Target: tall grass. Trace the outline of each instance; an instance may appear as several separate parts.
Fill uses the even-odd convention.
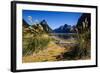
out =
[[[91,39],[90,35],[91,37],[90,32],[91,31],[89,31],[82,34],[77,35],[79,36],[78,42],[79,44],[79,51],[78,56],[81,58],[85,56],[91,57],[90,56],[90,47],[91,49],[90,45],[91,47],[91,42],[90,37]]]
[[[28,37],[29,41],[27,41],[27,45],[26,44],[22,46],[27,46],[25,47],[23,49],[23,56],[30,55],[34,53],[35,52],[36,53],[40,51],[41,50],[46,49],[47,46],[50,41],[50,38],[47,38],[36,36],[37,37],[29,38]],[[24,40],[25,40],[25,39],[24,38]],[[24,42],[25,44],[25,41]]]

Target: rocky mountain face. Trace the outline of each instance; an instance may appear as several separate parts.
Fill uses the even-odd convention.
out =
[[[91,15],[88,13],[83,13],[81,17],[79,19],[76,26],[78,30],[78,33],[85,33],[83,32],[88,31],[92,28],[90,27],[91,25]]]
[[[23,26],[24,30],[23,28],[24,32],[35,33],[47,33],[52,32],[52,30],[49,26],[45,20],[43,20],[40,22],[36,24],[30,25],[23,19]]]
[[[23,27],[27,28],[28,26],[29,28],[29,25],[23,18]]]
[[[60,26],[60,27],[53,30],[51,29],[46,20],[43,20],[39,22],[32,24],[34,25],[29,25],[23,18],[23,29],[24,27],[23,31],[27,33],[27,32],[30,33],[74,33],[75,31],[76,26],[72,26],[67,24]]]
[[[52,32],[52,29],[51,29],[46,21],[47,20],[44,20],[40,22],[40,24],[43,28],[45,32],[49,33]]]
[[[75,32],[74,28],[75,30],[75,26],[71,26],[71,25],[66,24],[62,26],[61,26],[58,28],[53,30],[54,33],[74,33]]]

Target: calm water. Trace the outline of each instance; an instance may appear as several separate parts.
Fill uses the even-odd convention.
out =
[[[52,36],[58,37],[64,39],[77,38],[77,34],[75,33],[50,33],[50,36],[54,37]]]

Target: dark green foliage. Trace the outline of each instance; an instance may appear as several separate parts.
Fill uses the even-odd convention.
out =
[[[90,31],[85,33],[79,35],[79,38],[81,39],[78,40],[79,44],[79,49],[80,47],[79,54],[80,58],[84,56],[88,56],[89,58],[90,54],[90,50],[91,46],[90,48],[91,44],[90,41],[91,43],[90,38],[91,34],[90,36]]]
[[[33,52],[37,53],[39,51],[45,49],[48,44],[50,40],[49,38],[43,38],[39,37],[35,37],[31,39],[29,39],[31,40],[27,42],[28,44],[27,45],[23,50],[23,55],[26,56],[24,55],[29,55],[33,54]],[[25,46],[25,45],[24,44],[24,46]]]
[[[91,20],[90,18],[91,18],[90,14],[86,13],[84,13],[80,18],[77,24],[77,35],[78,33],[77,37],[78,36],[79,50],[78,54],[79,58],[83,58],[85,56],[86,57],[90,57],[90,50],[91,46],[90,48],[91,44],[91,28],[90,30],[91,26],[91,22],[90,24]]]
[[[69,51],[62,54],[64,60],[67,60],[65,59],[70,60],[74,60],[78,58],[75,58],[79,56],[78,55],[80,48],[79,50],[79,45],[77,44],[75,45],[69,48],[71,49]]]

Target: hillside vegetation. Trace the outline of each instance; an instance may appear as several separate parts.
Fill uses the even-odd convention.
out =
[[[87,13],[83,13],[81,17],[79,19],[76,25],[72,27],[66,24],[65,25],[58,28],[54,30],[51,29],[46,21],[47,20],[44,20],[38,23],[34,23],[33,25],[29,25],[23,18],[23,46],[22,44],[23,48],[23,50],[22,57],[23,55],[22,62],[25,63],[34,62],[38,62],[55,61],[59,61],[63,60],[61,61],[68,60],[78,60],[83,59],[83,60],[92,58],[91,57],[91,51],[90,53],[91,49],[91,28],[90,30],[91,25],[90,21],[91,21],[90,17],[91,15]],[[59,34],[59,31],[60,33],[64,32],[64,34]],[[73,34],[68,34],[66,33],[70,33],[69,32]],[[57,32],[58,34],[56,34]]]

